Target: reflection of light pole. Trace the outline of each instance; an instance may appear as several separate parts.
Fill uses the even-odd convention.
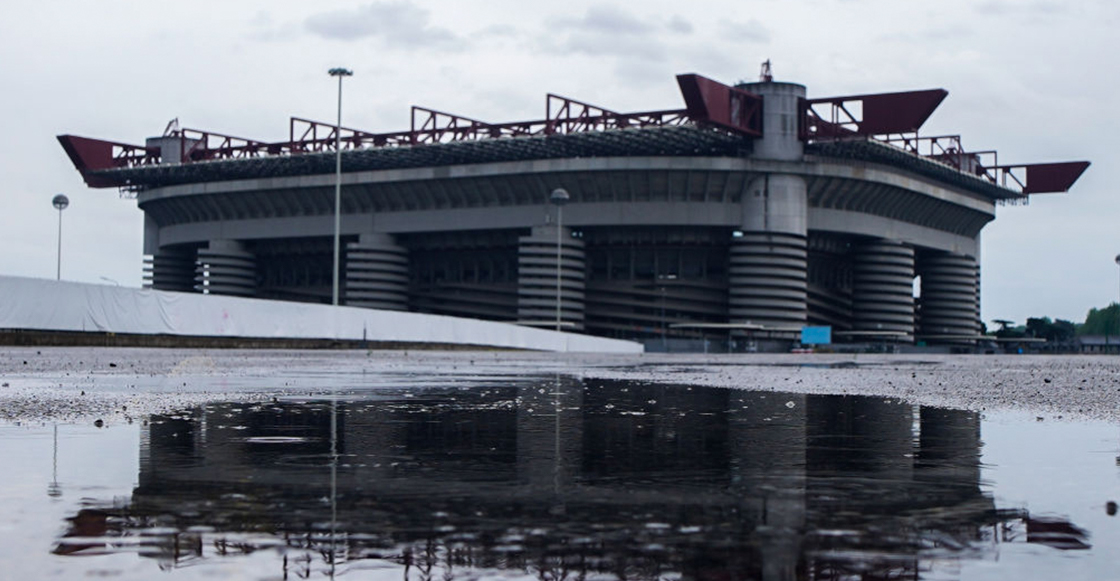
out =
[[[563,205],[567,203],[570,197],[567,191],[561,187],[553,190],[550,196],[550,202],[557,207],[557,244],[556,248],[557,254],[556,277],[556,331],[561,331],[561,300],[562,296],[561,283],[562,252],[561,248],[562,234],[562,211]]]
[[[53,429],[53,449],[52,472],[52,481],[48,488],[48,496],[55,498],[59,497],[63,494],[61,488],[58,483],[57,474],[58,431],[56,423]]]
[[[337,550],[336,540],[337,536],[337,491],[338,449],[338,431],[337,420],[338,410],[336,389],[332,387],[331,397],[330,440],[330,457],[329,461],[331,470],[330,481],[331,494],[330,498],[331,506],[331,531],[329,569],[329,578],[333,580],[336,572]]]
[[[58,230],[58,242],[57,261],[56,280],[60,280],[61,268],[61,251],[62,229],[62,211],[68,207],[69,203],[68,197],[63,194],[57,194],[52,200],[52,205],[59,211]]]
[[[332,292],[332,305],[338,306],[339,302],[339,274],[340,252],[341,176],[341,121],[342,99],[342,81],[344,77],[352,76],[353,72],[344,68],[333,68],[328,71],[330,76],[338,77],[338,99],[336,133],[336,174],[334,220],[333,249]]]

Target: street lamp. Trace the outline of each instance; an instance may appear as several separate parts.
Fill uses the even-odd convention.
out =
[[[557,221],[556,225],[557,231],[556,249],[557,253],[556,278],[556,318],[555,323],[557,332],[561,330],[561,305],[562,293],[561,284],[562,250],[561,246],[562,238],[562,208],[570,199],[569,193],[564,188],[555,188],[550,195],[550,202],[557,207]]]
[[[59,211],[58,230],[57,265],[56,266],[56,280],[60,280],[61,268],[61,251],[62,229],[62,210],[66,209],[69,204],[69,200],[67,196],[63,194],[57,194],[52,200],[52,205]]]
[[[335,131],[336,135],[336,172],[335,197],[333,247],[332,292],[332,305],[338,306],[339,302],[339,280],[340,246],[341,182],[341,122],[342,100],[342,81],[344,77],[353,76],[353,71],[339,67],[328,70],[330,76],[338,78],[338,96],[337,119]]]

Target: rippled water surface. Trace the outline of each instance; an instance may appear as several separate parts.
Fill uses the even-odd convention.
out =
[[[993,579],[1114,578],[1120,558],[1120,518],[1110,501],[1120,501],[1120,429],[1112,425],[919,407],[871,397],[812,396],[557,378],[543,381],[478,387],[353,390],[325,398],[283,398],[262,404],[219,403],[110,425],[0,425],[0,452],[6,471],[0,490],[0,579],[215,579],[479,579]]]

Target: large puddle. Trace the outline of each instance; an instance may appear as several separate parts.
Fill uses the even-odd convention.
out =
[[[6,471],[0,497],[3,579],[316,579],[333,576],[357,579],[651,579],[991,579],[1116,578],[1120,552],[1120,517],[1111,501],[1120,501],[1120,430],[1111,425],[1009,415],[985,418],[974,412],[927,408],[872,397],[818,396],[558,378],[521,385],[354,391],[323,397],[282,397],[264,404],[220,403],[106,426],[0,426],[0,452]]]

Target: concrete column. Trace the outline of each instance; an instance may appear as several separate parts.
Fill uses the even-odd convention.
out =
[[[193,292],[195,288],[196,253],[194,249],[160,249],[145,260],[144,287],[158,290],[184,292]]]
[[[519,321],[551,322],[556,320],[557,288],[557,231],[555,225],[533,227],[530,236],[521,237],[519,241],[518,272],[518,308],[517,317]],[[582,330],[584,322],[584,307],[586,282],[584,245],[583,240],[572,238],[570,229],[564,227],[561,233],[561,322],[570,323],[563,330]]]
[[[798,329],[807,322],[807,202],[805,182],[799,177],[787,175],[768,175],[754,181],[748,189],[742,203],[743,214],[741,235],[733,238],[730,250],[729,310],[731,322],[748,322],[774,328]]]
[[[359,307],[403,311],[408,309],[408,258],[407,249],[397,244],[393,236],[389,234],[362,234],[358,242],[346,244],[344,305]]]
[[[241,296],[254,296],[256,292],[256,263],[254,255],[246,249],[242,243],[232,240],[214,240],[209,243],[208,247],[199,249],[195,275],[195,288],[200,292],[211,294]]]
[[[729,278],[729,312],[731,322],[747,322],[774,328],[797,330],[807,322],[807,201],[806,184],[800,176],[768,173],[751,183],[742,201],[742,235],[733,239],[730,251]],[[763,97],[763,136],[753,141],[752,158],[786,161],[802,160],[804,147],[798,136],[799,99],[805,96],[805,86],[788,83],[764,82],[745,84],[738,87]]]
[[[971,344],[976,341],[969,339],[979,333],[978,264],[974,258],[966,255],[947,253],[938,253],[923,259],[918,266],[921,279],[920,303],[921,310],[919,335],[931,337],[930,343],[955,344]]]
[[[901,332],[906,334],[896,340],[902,342],[912,342],[914,330],[914,307],[913,292],[914,270],[914,249],[896,241],[880,240],[860,245],[853,249],[853,330],[872,332]]]

